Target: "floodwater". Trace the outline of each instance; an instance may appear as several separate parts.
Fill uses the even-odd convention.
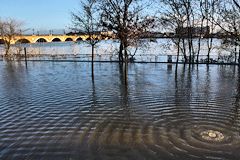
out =
[[[150,160],[240,160],[240,116],[239,109],[240,92],[239,69],[235,66],[209,65],[190,66],[179,65],[176,70],[175,65],[159,64],[129,64],[128,80],[126,86],[122,71],[117,63],[95,63],[95,79],[93,84],[91,77],[91,63],[47,62],[28,62],[27,69],[24,62],[0,62],[0,159],[26,160],[24,159],[62,160]]]
[[[12,53],[24,55],[23,47],[26,47],[27,51],[27,55],[29,55],[28,60],[60,60],[83,61],[91,61],[91,46],[84,41],[78,42],[65,42],[43,43],[12,45]],[[143,45],[135,47],[128,47],[128,53],[132,55],[136,53],[134,57],[136,62],[168,62],[168,56],[171,56],[173,62],[176,62],[177,58],[177,46],[173,43],[172,39],[166,38],[161,38],[152,40],[148,39],[143,39],[144,43]],[[119,42],[116,40],[108,40],[104,41],[100,41],[95,48],[94,61],[117,61],[118,59]],[[224,44],[222,39],[213,39],[213,46],[210,54],[210,58],[221,63],[230,63],[235,61],[235,46]],[[202,39],[201,44],[199,60],[200,62],[204,62],[206,60],[208,51],[207,44],[207,39]],[[198,39],[194,39],[194,48],[195,54],[197,54],[198,46]],[[3,48],[0,44],[0,55],[3,55],[5,53]],[[181,53],[180,56],[179,61],[184,61],[184,57]]]

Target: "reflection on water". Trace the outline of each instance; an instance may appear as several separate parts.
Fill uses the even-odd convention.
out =
[[[239,69],[234,66],[201,65],[197,66],[182,65],[174,66],[163,64],[129,64],[128,85],[125,85],[124,75],[121,67],[116,63],[96,63],[94,84],[91,79],[91,63],[28,62],[28,69],[23,63],[11,62],[13,63],[0,62],[0,159],[104,159],[132,159],[181,160],[224,159],[229,160],[240,159],[240,136],[239,99],[240,95]]]

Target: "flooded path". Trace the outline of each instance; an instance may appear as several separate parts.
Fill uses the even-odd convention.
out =
[[[63,160],[78,159],[119,160],[181,160],[214,160],[218,159],[227,160],[240,160],[240,115],[239,111],[240,101],[240,73],[237,66],[206,65],[192,66],[179,65],[176,70],[175,65],[159,64],[129,64],[128,85],[124,84],[123,74],[117,63],[95,63],[95,82],[91,82],[91,63],[47,62],[29,62],[26,69],[24,62],[0,62],[0,159],[13,159],[20,160],[24,159]]]

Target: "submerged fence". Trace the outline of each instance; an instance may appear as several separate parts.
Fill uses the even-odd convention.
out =
[[[85,43],[77,43],[69,42],[67,43],[47,43],[18,45],[12,46],[11,51],[11,56],[15,59],[19,60],[24,59],[24,47],[27,51],[27,60],[39,60],[68,61],[91,61],[92,57],[91,52],[91,47]],[[169,62],[175,63],[177,60],[176,49],[177,48],[168,42],[165,41],[157,43],[152,43],[149,45],[144,47],[140,47],[137,51],[133,48],[128,50],[132,54],[136,51],[134,58],[134,62],[164,63]],[[118,55],[119,43],[111,41],[104,41],[96,46],[94,56],[94,61],[105,62],[113,62],[118,61]],[[222,48],[218,43],[213,48],[210,55],[210,63],[234,63],[238,62],[238,54],[236,54],[232,48],[226,49]],[[199,57],[199,63],[207,63],[207,53],[206,48],[202,48]],[[3,45],[0,48],[0,60],[3,60],[4,50]],[[179,57],[179,62],[184,62],[185,60],[182,54]],[[195,55],[195,63],[197,58]]]

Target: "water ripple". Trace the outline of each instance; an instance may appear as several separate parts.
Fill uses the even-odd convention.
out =
[[[214,160],[218,159],[227,160],[240,160],[239,150],[240,146],[239,90],[240,86],[238,69],[220,66],[210,66],[210,69],[204,65],[191,68],[179,64],[178,71],[173,68],[171,73],[165,64],[133,64],[129,67],[128,86],[125,86],[118,64],[106,63],[95,63],[95,84],[91,80],[90,63],[70,63],[30,62],[27,69],[20,63],[12,63],[0,62],[0,69],[0,159],[104,159],[140,159],[176,160],[180,159],[191,160]]]

